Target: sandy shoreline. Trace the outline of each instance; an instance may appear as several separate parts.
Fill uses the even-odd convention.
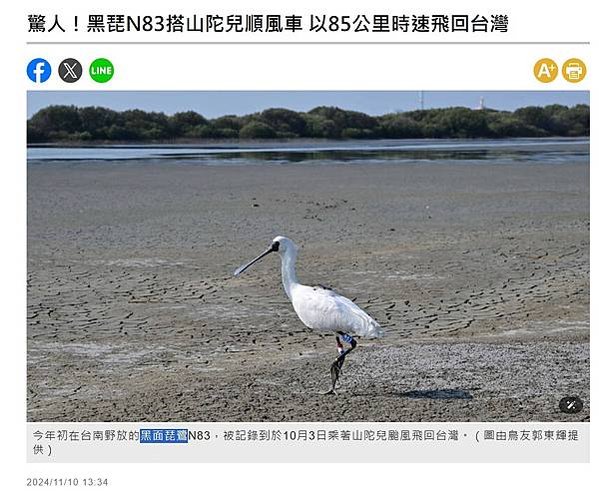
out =
[[[169,164],[66,164],[28,166],[28,420],[32,421],[280,421],[354,420],[385,421],[581,421],[589,419],[589,406],[574,416],[558,412],[559,398],[573,394],[589,401],[589,166],[584,164],[558,165],[533,164],[299,165],[200,166]],[[335,354],[333,339],[312,334],[297,320],[280,285],[277,259],[273,257],[239,279],[230,278],[234,268],[262,250],[277,234],[290,235],[301,247],[297,274],[304,283],[326,283],[361,304],[387,328],[385,339],[361,343],[345,367],[338,398],[319,396],[328,384],[328,368]]]

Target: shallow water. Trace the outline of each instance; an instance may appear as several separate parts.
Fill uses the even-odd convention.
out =
[[[32,146],[27,149],[28,162],[33,164],[59,162],[80,163],[95,162],[173,162],[208,165],[238,165],[264,163],[294,164],[303,163],[338,163],[353,164],[376,163],[453,162],[476,163],[512,163],[516,162],[531,163],[572,163],[589,161],[589,138],[529,138],[525,139],[484,140],[394,140],[352,141],[245,143],[241,144],[219,144],[107,145],[83,147]]]

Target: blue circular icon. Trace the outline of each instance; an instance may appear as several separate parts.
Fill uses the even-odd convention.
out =
[[[46,60],[42,58],[37,58],[30,61],[27,67],[27,74],[30,80],[36,83],[42,83],[46,82],[49,78],[51,74],[51,67],[50,63]]]

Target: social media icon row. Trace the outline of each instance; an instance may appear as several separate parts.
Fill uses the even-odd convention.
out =
[[[35,83],[44,83],[49,79],[52,73],[52,66],[48,61],[42,58],[35,58],[30,61],[27,66],[27,74],[29,79]],[[106,83],[114,76],[114,66],[107,58],[98,58],[91,63],[88,71],[91,78],[98,83]],[[83,66],[79,61],[73,58],[67,58],[58,64],[58,75],[65,83],[73,83],[77,81],[82,77],[83,71]]]

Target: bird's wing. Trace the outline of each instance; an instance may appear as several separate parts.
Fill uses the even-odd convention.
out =
[[[383,335],[380,325],[352,301],[332,290],[315,287],[307,287],[294,303],[294,307],[300,318],[308,327],[319,330],[341,332],[368,338],[374,338]]]

